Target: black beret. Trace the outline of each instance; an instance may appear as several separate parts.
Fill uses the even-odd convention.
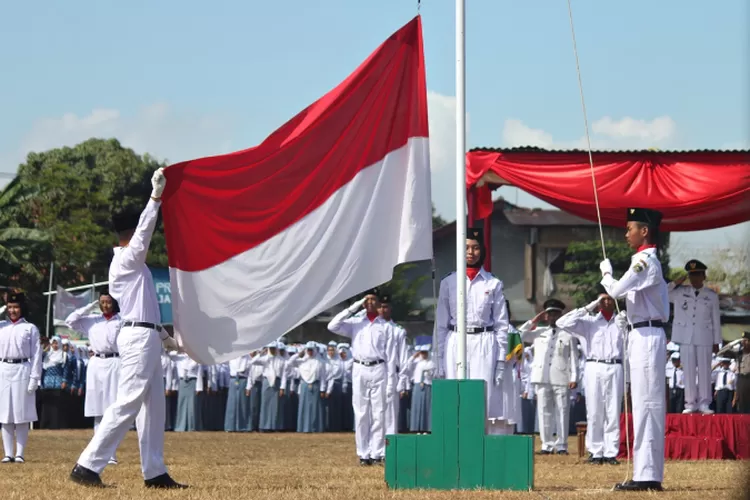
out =
[[[742,336],[741,338],[750,340],[750,331],[743,331]]]
[[[480,245],[484,245],[484,234],[482,228],[469,228],[467,231],[467,239],[477,241]]]
[[[655,210],[643,208],[629,208],[627,212],[627,222],[639,222],[653,227],[657,227],[660,225],[663,216],[661,212]]]
[[[388,294],[382,294],[384,295],[380,296],[380,302],[384,304],[390,304],[391,302],[391,296]]]
[[[543,308],[545,311],[549,309],[557,309],[561,311],[562,311],[566,308],[565,304],[561,301],[553,298],[554,299],[549,299],[543,303]]]
[[[25,302],[25,294],[21,292],[13,292],[8,295],[6,302],[7,303],[24,304]]]
[[[130,212],[123,212],[112,215],[112,223],[114,231],[117,233],[123,232],[129,230],[135,229],[138,225],[140,217],[140,213]]]
[[[685,264],[685,269],[688,273],[693,272],[704,272],[707,270],[707,266],[699,260],[693,259],[689,261]]]

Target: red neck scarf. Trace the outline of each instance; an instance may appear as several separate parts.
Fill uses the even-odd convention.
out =
[[[466,271],[467,277],[471,280],[472,280],[476,277],[479,272],[480,268],[468,268],[467,266]]]
[[[646,244],[642,245],[638,248],[637,252],[641,252],[647,249],[656,248],[657,246],[658,245],[649,244]]]
[[[16,324],[22,320],[23,319],[22,317],[16,320],[11,320],[11,323]]]
[[[602,310],[603,311],[600,311],[603,317],[609,322],[611,319],[613,315],[613,312],[610,312]]]
[[[114,314],[103,314],[104,318],[108,321],[113,317],[114,317]]]
[[[367,316],[370,321],[370,322],[374,322],[374,321],[378,316],[378,314],[376,313],[369,313],[368,311]]]

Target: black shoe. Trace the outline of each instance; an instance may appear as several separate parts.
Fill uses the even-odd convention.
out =
[[[619,483],[614,486],[615,491],[663,491],[663,489],[660,482],[650,481],[633,481],[631,480],[624,483]]]
[[[596,457],[590,456],[588,460],[587,459],[587,463],[594,465],[601,465],[603,464],[605,459],[600,457]]]
[[[372,460],[370,459],[360,459],[360,466],[368,466],[372,465]]]
[[[384,459],[382,458],[376,458],[378,459],[373,459],[372,462],[374,465],[378,465],[383,466],[384,464]]]
[[[606,457],[602,459],[602,463],[606,464],[615,465],[620,465],[620,461],[619,461],[614,457],[610,457],[608,458]]]
[[[566,450],[557,450],[555,453],[558,455],[569,455],[568,451]]]
[[[173,489],[184,489],[189,487],[186,485],[180,484],[176,482],[166,473],[155,477],[151,479],[145,480],[145,487],[150,488]]]
[[[552,455],[553,453],[552,451],[546,450],[539,450],[541,451],[535,453],[538,455]]]
[[[77,483],[85,486],[100,487],[104,487],[104,486],[99,475],[95,472],[78,464],[76,464],[70,475],[70,480]]]

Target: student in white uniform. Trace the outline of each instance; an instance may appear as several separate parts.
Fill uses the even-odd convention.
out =
[[[423,434],[431,431],[431,394],[433,377],[436,370],[435,364],[429,356],[431,345],[421,345],[415,347],[415,354],[407,361],[406,371],[412,382],[412,403],[409,430],[414,433],[418,433]]]
[[[327,369],[328,361],[320,354],[314,342],[308,342],[305,347],[305,351],[296,353],[289,358],[287,369],[282,377],[282,386],[284,386],[290,372],[289,368],[297,368],[300,376],[298,415],[296,425],[297,432],[306,433],[317,433],[325,431],[325,414],[324,401],[333,389],[334,380],[331,372]]]
[[[350,352],[348,343],[339,343],[337,346],[339,356],[343,363],[344,371],[344,377],[342,383],[342,430],[346,432],[350,432],[354,430],[354,418],[352,402],[352,386],[353,360]]]
[[[393,321],[392,314],[391,297],[387,294],[383,294],[380,298],[380,303],[379,314],[384,320],[393,326],[394,336],[393,342],[394,354],[396,361],[395,374],[396,380],[391,381],[389,386],[393,388],[386,396],[387,400],[386,415],[386,435],[390,435],[397,434],[399,430],[398,425],[401,398],[401,394],[405,393],[407,378],[400,376],[401,370],[409,361],[408,350],[406,342],[407,334],[405,329]]]
[[[0,320],[0,423],[4,453],[1,463],[24,463],[30,423],[37,420],[35,392],[39,386],[42,368],[42,352],[38,327],[25,321],[26,309],[25,296],[21,293],[10,293],[6,301],[7,320]],[[15,454],[12,448],[15,440]]]
[[[466,280],[466,374],[468,379],[482,380],[486,381],[486,405],[488,421],[488,433],[507,433],[502,406],[502,392],[492,390],[493,386],[502,386],[504,377],[510,375],[511,365],[506,366],[507,336],[509,321],[506,301],[501,281],[482,267],[486,252],[482,230],[476,228],[468,230],[466,244],[466,276],[458,277],[454,271],[441,281],[436,315],[438,354],[441,359],[436,360],[438,367],[438,375],[450,379],[457,378],[457,279]]]
[[[579,359],[576,340],[571,334],[557,326],[556,322],[560,317],[565,307],[563,303],[556,299],[548,299],[543,305],[544,310],[519,328],[524,342],[533,342],[534,358],[532,365],[531,380],[537,397],[538,419],[542,444],[541,455],[557,454],[568,455],[567,442],[569,426],[570,402],[570,390],[577,388]],[[539,321],[543,321],[548,326],[538,327]],[[558,437],[553,441],[553,428]]]
[[[665,421],[665,386],[658,381],[665,380],[664,362],[666,354],[666,339],[663,327],[669,316],[669,297],[661,266],[656,253],[657,233],[663,214],[653,210],[640,208],[627,209],[627,228],[626,239],[630,247],[638,252],[632,257],[630,269],[618,281],[612,276],[613,270],[608,258],[599,265],[603,277],[601,283],[613,299],[626,298],[627,320],[630,330],[627,349],[631,391],[634,432],[633,459],[633,480],[616,484],[615,489],[619,491],[637,491],[654,490],[661,491],[664,471]]]
[[[323,405],[325,409],[325,415],[324,430],[330,432],[341,432],[343,428],[342,417],[343,419],[343,411],[342,407],[343,399],[342,388],[344,373],[344,363],[340,358],[336,350],[337,343],[334,341],[330,341],[327,347],[327,355],[324,360],[327,372],[326,378],[331,380],[331,389],[327,393]],[[327,389],[327,383],[323,386]]]
[[[735,391],[735,381],[736,377],[735,373],[730,370],[730,364],[731,360],[727,358],[722,357],[717,359],[720,364],[719,368],[713,372],[716,407],[716,414],[728,414],[733,413],[732,404]]]
[[[395,370],[397,361],[393,344],[395,336],[394,328],[379,315],[379,296],[377,290],[371,290],[360,300],[336,315],[328,325],[328,329],[333,333],[351,338],[354,363],[352,376],[356,450],[360,460],[360,465],[383,464],[385,453],[385,442],[386,394],[394,389],[391,385],[395,380],[396,374]],[[364,305],[366,314],[350,317]]]
[[[119,242],[109,269],[110,293],[120,306],[123,323],[117,340],[121,362],[117,400],[108,407],[92,440],[80,456],[70,476],[72,481],[89,486],[102,486],[100,475],[135,419],[139,440],[142,471],[146,488],[185,488],[169,476],[163,459],[165,410],[161,356],[162,342],[167,349],[178,349],[177,344],[160,324],[160,311],[152,276],[146,264],[147,253],[157,221],[161,198],[166,182],[162,168],[153,174],[151,197],[141,215],[125,214],[115,217],[113,223]]]
[[[620,441],[620,412],[623,396],[623,344],[624,332],[615,319],[615,301],[601,289],[596,300],[585,307],[576,309],[562,316],[557,322],[557,326],[575,335],[579,340],[585,354],[584,387],[587,413],[586,418],[587,425],[586,446],[590,454],[589,463],[596,464],[619,464],[616,458],[619,451]]]
[[[100,295],[98,300],[73,312],[66,318],[65,322],[70,328],[83,334],[88,338],[93,354],[86,369],[86,389],[84,407],[84,416],[94,418],[94,432],[98,429],[105,411],[116,400],[120,367],[119,351],[117,345],[117,338],[120,327],[121,319],[119,315],[119,306],[106,289]],[[109,458],[108,464],[117,464],[116,455]],[[99,309],[102,314],[93,314],[94,309]]]
[[[671,356],[670,364],[672,365],[667,383],[670,391],[669,393],[670,405],[670,413],[682,413],[684,408],[684,391],[685,387],[684,378],[684,372],[681,365],[679,352],[674,352]]]
[[[669,284],[669,301],[674,304],[674,316],[672,330],[672,341],[680,345],[680,359],[686,374],[685,383],[685,408],[682,412],[687,414],[698,412],[705,414],[715,413],[709,407],[712,401],[711,376],[712,351],[716,353],[722,341],[718,293],[704,286],[707,266],[699,261],[694,259],[687,262],[685,269],[688,273],[689,286],[684,284],[686,278],[679,279]]]

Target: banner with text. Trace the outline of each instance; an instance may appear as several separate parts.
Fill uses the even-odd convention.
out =
[[[149,268],[152,274],[161,315],[161,324],[168,325],[173,325],[172,312],[171,287],[170,282],[169,272],[167,268]]]

